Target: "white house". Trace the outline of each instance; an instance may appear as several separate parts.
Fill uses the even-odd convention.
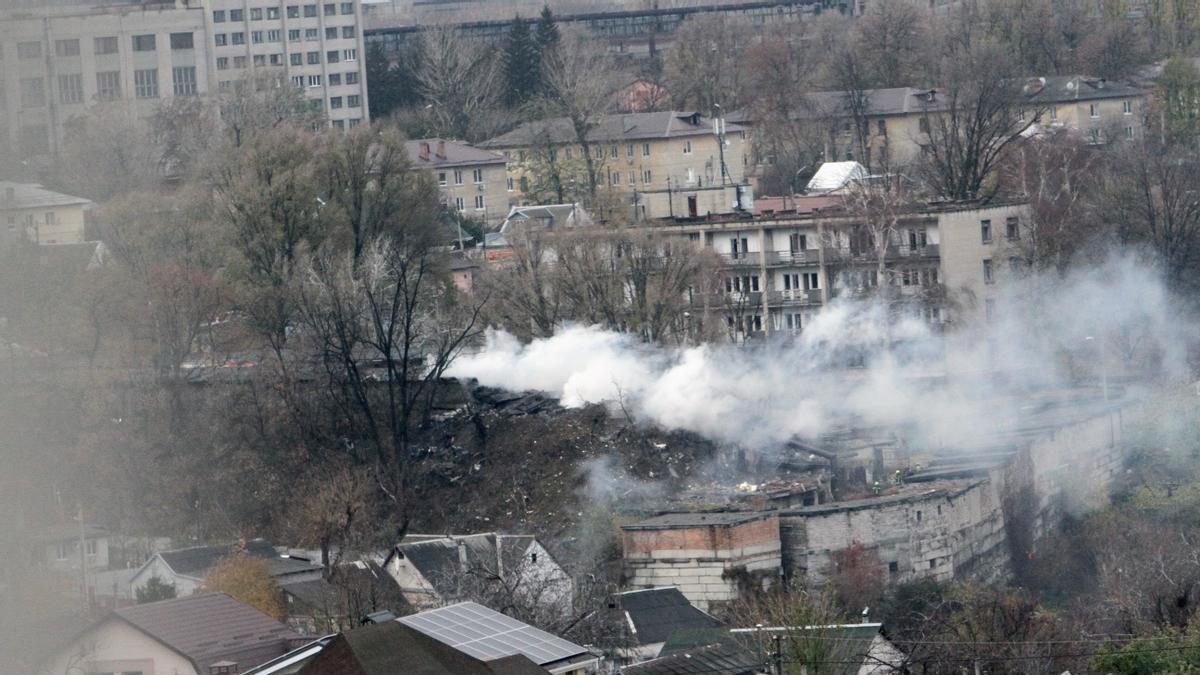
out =
[[[568,574],[533,536],[483,533],[463,536],[439,536],[411,535],[395,547],[385,560],[384,567],[397,582],[405,598],[416,608],[425,609],[464,599],[476,599],[506,595],[505,600],[519,602],[560,615],[571,613],[573,584]]]
[[[238,547],[234,544],[186,548],[157,553],[138,569],[130,583],[132,593],[143,587],[155,576],[164,583],[175,585],[177,596],[184,596],[195,592],[202,583],[209,570],[221,559],[234,553]],[[303,558],[282,555],[263,540],[253,540],[245,543],[243,551],[246,555],[266,559],[272,576],[280,585],[322,578],[322,567]]]

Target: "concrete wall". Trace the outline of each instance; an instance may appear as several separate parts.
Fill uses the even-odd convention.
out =
[[[929,577],[942,581],[968,575],[991,579],[1002,577],[1007,567],[1007,553],[1001,500],[995,482],[984,479],[926,492],[797,509],[780,515],[785,577],[822,580],[834,571],[833,554],[858,543],[879,555],[884,578],[897,582]]]
[[[738,597],[737,576],[743,571],[751,575],[745,579],[761,579],[766,585],[778,578],[781,569],[779,519],[773,514],[758,520],[733,526],[703,526],[666,529],[625,530],[623,534],[624,558],[627,582],[630,589],[677,586],[687,599],[701,609],[707,610],[711,603],[730,601]]]
[[[785,578],[823,579],[833,571],[833,554],[858,542],[879,556],[885,577],[898,583],[928,576],[941,581],[967,577],[988,581],[1006,578],[1014,564],[1012,557],[1032,554],[1038,540],[1058,527],[1065,513],[1080,514],[1107,505],[1109,487],[1122,468],[1126,449],[1125,436],[1131,423],[1142,415],[1140,404],[1100,412],[1091,417],[1066,423],[1028,441],[1010,465],[991,471],[988,476],[924,492],[790,510],[781,513],[782,558]],[[915,491],[921,483],[906,488]]]

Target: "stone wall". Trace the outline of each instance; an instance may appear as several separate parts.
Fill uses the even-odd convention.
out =
[[[711,603],[729,601],[738,598],[739,582],[754,581],[767,585],[778,579],[781,570],[779,518],[772,514],[749,522],[733,525],[709,525],[668,528],[625,530],[622,534],[627,586],[632,589],[676,586],[693,604],[702,609],[708,609]]]

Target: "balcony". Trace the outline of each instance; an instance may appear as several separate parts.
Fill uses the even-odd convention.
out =
[[[758,252],[740,252],[736,253],[724,253],[720,254],[722,261],[727,265],[734,267],[756,267],[761,265],[761,254]]]
[[[813,305],[819,305],[821,302],[821,290],[811,290],[789,289],[791,290],[770,291],[768,294],[768,302],[772,305],[794,305],[798,306]]]

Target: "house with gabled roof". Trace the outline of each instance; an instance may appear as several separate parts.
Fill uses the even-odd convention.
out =
[[[118,609],[95,622],[54,653],[39,672],[61,674],[78,672],[91,673],[107,672],[184,675],[204,675],[241,672],[284,654],[306,639],[286,625],[222,593],[206,593]]]
[[[279,554],[274,547],[262,540],[252,540],[247,542],[222,545],[193,547],[157,553],[139,568],[130,582],[132,593],[144,586],[154,577],[165,583],[174,585],[178,596],[194,593],[201,585],[208,572],[218,561],[239,551],[248,556],[265,559],[268,563],[270,576],[280,585],[322,578],[323,567],[304,558]]]
[[[435,608],[454,601],[496,599],[508,604],[517,604],[555,616],[565,616],[571,612],[574,582],[549,552],[532,535],[509,535],[491,532],[469,535],[410,535],[394,548],[384,562],[384,567],[400,586],[400,591],[412,606],[419,609]]]

